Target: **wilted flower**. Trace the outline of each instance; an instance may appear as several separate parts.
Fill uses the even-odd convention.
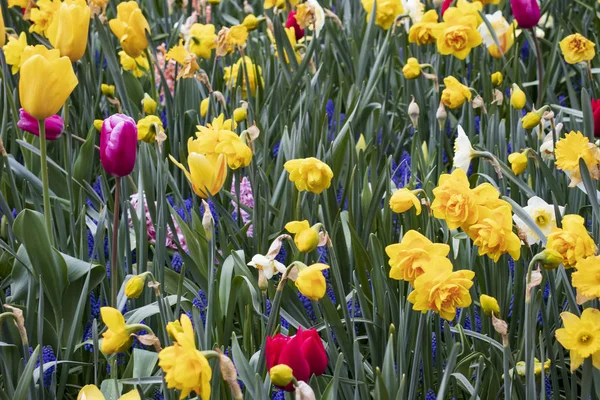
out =
[[[176,79],[183,78],[193,78],[195,74],[200,68],[198,64],[197,65],[196,55],[187,51],[183,45],[181,40],[178,45],[173,47],[167,52],[166,56],[166,60],[173,59],[182,66]]]
[[[284,265],[275,259],[273,255],[273,257],[257,254],[252,257],[252,259],[247,265],[251,266],[261,271],[266,279],[271,279],[275,275],[279,273],[284,273],[286,269],[285,265]]]
[[[318,38],[319,34],[323,27],[325,22],[325,14],[323,9],[320,5],[316,0],[307,0],[306,2],[299,5],[298,6],[296,11],[295,18],[301,28],[304,29],[307,27],[310,27]]]

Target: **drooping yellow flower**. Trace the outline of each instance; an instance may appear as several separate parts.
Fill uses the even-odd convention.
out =
[[[47,30],[46,34],[53,47],[60,50],[61,56],[67,56],[73,63],[82,58],[86,50],[91,11],[84,0],[65,0],[61,5],[54,16]]]
[[[213,49],[215,49],[217,45],[216,40],[215,26],[211,24],[205,24],[195,23],[190,27],[189,36],[187,43],[190,51],[199,57],[206,59],[210,59]]]
[[[482,38],[484,44],[487,48],[491,56],[495,58],[501,58],[514,44],[516,20],[511,24],[509,24],[502,14],[502,11],[498,10],[494,14],[486,15],[486,18],[490,24],[499,43],[497,44],[487,25],[483,22],[479,25],[478,30]]]
[[[457,108],[461,106],[467,101],[471,101],[472,95],[469,88],[461,83],[453,76],[445,77],[444,79],[445,88],[442,92],[441,100],[444,105],[452,109]]]
[[[102,83],[104,84],[101,84],[101,90],[102,94],[106,96],[111,98],[114,97],[115,92],[115,88],[116,89],[114,85],[110,85],[106,84]]]
[[[569,312],[564,312],[560,314],[565,328],[556,329],[555,336],[559,343],[566,349],[570,351],[570,368],[572,373],[583,363],[585,359],[591,356],[594,367],[600,370],[600,311],[592,308],[588,308],[582,311],[581,318]]]
[[[429,266],[439,262],[439,258],[446,258],[450,250],[449,246],[445,244],[434,243],[418,232],[414,230],[409,230],[403,237],[400,243],[387,246],[385,250],[389,258],[389,264],[391,268],[389,274],[390,278],[398,280],[404,280],[413,283],[415,279],[421,275],[427,270]]]
[[[203,99],[200,104],[200,114],[202,118],[205,118],[208,112],[208,110],[210,103],[210,98],[208,97],[204,99]]]
[[[19,90],[21,105],[30,115],[39,120],[45,119],[57,113],[65,102],[78,83],[70,60],[66,57],[58,57],[58,51],[42,51],[27,58],[26,49],[22,59],[22,65],[20,71]],[[32,52],[38,51],[32,48]]]
[[[434,217],[445,220],[449,229],[455,229],[461,226],[469,226],[475,223],[478,219],[479,214],[477,200],[471,191],[466,173],[459,168],[454,170],[451,174],[441,174],[438,186],[433,191],[435,198],[431,206]]]
[[[173,47],[169,50],[165,56],[167,60],[173,59],[182,66],[177,76],[177,79],[184,78],[193,78],[195,74],[200,68],[197,62],[197,58],[195,54],[188,52],[186,48],[183,45],[181,40],[178,45]]]
[[[551,249],[546,248],[538,255],[540,256],[539,261],[541,265],[544,269],[551,270],[558,268],[562,262],[563,259],[561,254],[558,251]]]
[[[421,207],[421,203],[417,196],[412,191],[407,188],[402,188],[392,194],[389,204],[393,212],[398,213],[402,213],[408,210],[415,206],[416,215],[420,215],[422,209]]]
[[[532,111],[528,113],[522,118],[522,125],[524,129],[530,130],[537,126],[540,122],[541,120],[541,116],[538,112],[534,111]]]
[[[473,284],[472,280],[475,274],[472,270],[461,270],[453,272],[452,264],[448,258],[438,258],[436,262],[431,264],[424,274],[415,279],[413,283],[414,289],[409,295],[407,299],[413,305],[413,309],[424,313],[431,310],[438,314],[443,318],[447,320],[451,320],[455,318],[457,308],[461,308],[468,307],[472,301],[469,290]]]
[[[103,339],[101,345],[101,351],[105,354],[112,354],[126,351],[131,346],[133,339],[131,336],[132,331],[126,324],[123,316],[119,310],[111,307],[101,307],[101,314],[102,320],[108,329],[103,334]]]
[[[143,100],[142,101],[142,106],[145,114],[147,115],[151,115],[156,113],[157,107],[157,102],[151,97],[146,93],[145,92]]]
[[[436,10],[428,10],[423,16],[420,21],[412,25],[409,31],[409,42],[419,45],[434,43],[436,42],[438,25],[438,15]]]
[[[319,243],[319,234],[320,224],[315,224],[312,228],[307,220],[302,221],[291,221],[284,226],[286,230],[294,235],[294,242],[299,251],[304,252],[310,252],[316,249]]]
[[[232,27],[228,30],[226,38],[226,42],[229,47],[233,48],[245,45],[248,37],[248,32],[247,28],[243,25],[237,25]]]
[[[562,262],[565,268],[570,268],[577,267],[579,261],[587,257],[593,256],[596,252],[596,245],[585,227],[583,217],[574,214],[564,215],[562,222],[562,228],[555,227],[552,232],[548,237],[546,248],[554,250],[561,254],[563,259]]]
[[[325,278],[322,271],[330,268],[327,264],[317,263],[299,270],[295,284],[299,291],[306,297],[314,301],[318,301],[325,295],[327,286]]]
[[[600,297],[600,256],[591,256],[580,260],[577,264],[577,271],[572,274],[572,286],[577,289],[577,291],[586,297],[591,298],[596,298]]]
[[[137,299],[142,293],[144,288],[145,282],[145,275],[136,275],[129,279],[127,282],[124,290],[125,294],[128,298],[132,298]]]
[[[186,314],[182,314],[180,318],[181,331],[174,332],[175,340],[174,344],[161,350],[158,356],[159,360],[158,365],[164,372],[164,377],[168,388],[181,390],[180,399],[185,399],[193,390],[203,400],[210,400],[211,388],[210,382],[212,375],[212,370],[205,356],[196,348],[194,330],[191,322],[189,318]]]
[[[478,255],[488,255],[496,263],[502,254],[509,253],[514,260],[518,260],[520,256],[520,252],[521,242],[516,234],[512,230],[512,223],[511,206],[504,201],[504,205],[491,209],[484,207],[479,207],[479,218],[476,223],[470,226],[466,231],[475,246],[478,246]]]
[[[484,313],[485,314],[489,316],[493,313],[495,314],[493,315],[499,316],[500,312],[500,308],[498,303],[496,299],[493,297],[484,294],[480,296],[480,301],[481,307]]]
[[[145,55],[143,53],[140,57],[134,58],[130,57],[125,51],[119,51],[120,63],[124,70],[129,71],[136,77],[142,77],[145,72],[149,70],[149,63]]]
[[[264,19],[264,18],[259,19],[253,14],[248,14],[244,19],[242,23],[243,26],[246,27],[247,31],[249,32],[254,30],[257,29],[260,24]]]
[[[310,157],[311,158],[300,159],[296,159],[288,161],[283,166],[290,175],[289,178],[295,185],[298,191],[308,191],[316,194],[320,194],[326,189],[330,187],[333,176],[333,173],[331,169],[328,165],[316,158]]]
[[[361,0],[364,9],[367,13],[367,23],[370,19],[373,8],[373,4],[376,3],[376,7],[375,24],[386,30],[388,30],[394,22],[398,16],[404,13],[404,9],[401,0]]]
[[[407,60],[407,61],[405,65],[402,70],[403,74],[406,79],[414,79],[420,76],[421,74],[421,67],[417,59],[413,57],[412,57]]]
[[[235,109],[234,108],[233,116],[234,122],[239,123],[247,119],[247,109],[244,107],[239,107]]]
[[[559,170],[567,171],[571,180],[569,187],[573,187],[581,182],[581,175],[579,165],[579,160],[583,159],[589,171],[591,178],[595,180],[600,179],[600,151],[597,146],[589,142],[589,139],[580,132],[571,131],[558,141],[555,148],[556,166]]]
[[[499,71],[492,73],[491,78],[492,84],[496,87],[500,86],[502,84],[503,80],[503,74]]]
[[[29,29],[29,32],[34,32],[41,35],[45,35],[51,23],[54,16],[60,7],[61,5],[60,0],[40,0],[36,2],[35,7],[30,10],[30,20],[32,24]]]
[[[242,89],[242,97],[247,98],[247,89],[249,86],[250,92],[253,96],[256,95],[256,89],[258,86],[262,86],[263,79],[262,78],[262,68],[258,65],[254,64],[248,56],[243,57],[245,58],[240,58],[236,63],[231,66],[224,68],[224,74],[223,76],[228,88],[231,89],[238,86],[238,77],[241,73],[241,82],[239,83]],[[246,73],[248,78],[246,80]]]
[[[82,387],[78,394],[77,400],[105,400],[104,396],[97,386],[92,384]],[[119,397],[119,400],[141,400],[139,393],[136,389],[134,389]]]
[[[6,61],[7,64],[12,66],[11,71],[13,75],[19,71],[22,61],[21,61],[23,52],[27,45],[27,41],[25,32],[21,32],[18,38],[11,36],[8,37],[8,43],[4,45],[3,49]]]
[[[513,83],[510,101],[510,102],[514,109],[520,110],[525,107],[526,101],[526,96],[524,92],[520,88],[518,85]]]
[[[137,58],[141,56],[144,51],[148,46],[148,41],[146,35],[151,32],[149,25],[136,1],[123,2],[117,5],[117,18],[110,20],[109,25],[111,30],[119,40],[124,51],[132,58]]]
[[[444,22],[437,27],[437,48],[439,53],[445,55],[453,55],[460,60],[464,60],[469,54],[472,48],[479,46],[482,42],[482,38],[477,30],[478,22],[477,18],[472,15],[464,15],[460,17],[452,16],[453,14],[450,7],[444,15]]]
[[[508,155],[508,160],[511,165],[512,172],[516,175],[520,175],[526,170],[527,166],[528,160],[526,152],[515,152]]]
[[[189,167],[189,171],[180,163],[175,160],[172,155],[168,155],[172,162],[184,172],[188,181],[192,184],[192,188],[197,195],[206,199],[209,195],[214,195],[220,191],[224,183],[227,176],[227,158],[222,154],[218,155],[213,162],[205,155],[193,152],[189,152],[187,161]]]
[[[154,115],[149,115],[137,121],[138,137],[138,141],[143,141],[147,143],[152,143],[156,142],[156,137],[163,132],[163,125],[161,120],[158,116]]]
[[[579,33],[575,33],[566,37],[559,43],[561,51],[567,63],[572,64],[592,60],[595,56],[595,43],[589,40]]]

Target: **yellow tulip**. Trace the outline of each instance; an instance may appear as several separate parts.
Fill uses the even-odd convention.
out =
[[[414,192],[406,188],[403,188],[398,190],[394,193],[390,199],[390,208],[396,213],[402,213],[414,207],[416,211],[416,215],[420,214],[422,209],[420,201],[414,193]]]
[[[47,32],[47,37],[54,48],[59,49],[62,56],[67,56],[74,63],[84,55],[86,49],[91,12],[90,9],[84,0],[65,0],[53,17]]]
[[[519,175],[523,173],[526,169],[528,161],[526,152],[514,152],[508,156],[508,160],[511,165],[512,170],[515,175]]]
[[[317,263],[310,266],[302,268],[298,273],[298,275],[295,284],[299,291],[306,297],[312,300],[317,301],[321,299],[326,293],[326,281],[322,271],[329,268],[329,266],[321,263]]]
[[[145,276],[146,275],[143,274],[134,276],[127,281],[124,292],[127,297],[137,299],[142,293],[144,288],[145,282]]]
[[[44,55],[36,54],[29,58],[22,64],[20,72],[19,91],[22,107],[31,115],[39,120],[43,120],[57,113],[64,104],[67,99],[78,83],[71,62],[68,57],[60,57],[55,53],[48,52]]]
[[[117,18],[110,20],[109,25],[111,30],[119,39],[123,49],[131,58],[137,58],[141,56],[143,52],[148,46],[148,42],[146,34],[150,32],[150,28],[148,23],[137,3],[134,1],[120,3],[117,7]]]
[[[283,364],[279,364],[272,367],[269,371],[270,378],[273,385],[280,387],[285,387],[291,382],[294,377],[292,368],[287,365]]]
[[[302,221],[293,221],[286,224],[285,229],[294,235],[294,241],[299,251],[304,252],[310,252],[316,249],[319,243],[319,231],[320,225],[316,224],[311,227],[306,219]]]
[[[484,313],[484,314],[489,315],[488,316],[492,314],[492,312],[497,316],[498,316],[500,312],[500,308],[498,303],[496,299],[493,297],[486,295],[481,295],[480,297],[480,301],[481,307]]]
[[[213,195],[219,192],[223,185],[227,176],[227,159],[224,154],[219,154],[214,163],[209,160],[205,155],[193,152],[188,155],[189,172],[181,163],[177,162],[170,154],[169,157],[172,162],[182,170],[191,184],[194,191],[197,195],[203,198],[208,198],[208,194]]]
[[[123,316],[119,310],[109,307],[101,307],[101,314],[102,320],[109,329],[103,333],[103,339],[101,345],[101,351],[105,354],[112,354],[126,351],[131,346],[133,339],[130,335],[132,332],[126,324]]]

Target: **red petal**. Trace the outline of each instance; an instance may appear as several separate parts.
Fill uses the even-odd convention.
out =
[[[302,345],[302,338],[299,334],[290,339],[282,350],[278,360],[278,364],[284,364],[288,366],[292,369],[294,377],[299,381],[303,381],[307,382],[311,375],[311,369],[309,364],[303,356],[303,353],[301,349]],[[291,384],[284,388],[287,391],[291,391],[295,390]]]
[[[266,342],[266,349],[265,347],[266,355],[266,364],[268,371],[274,366],[280,363],[279,360],[282,350],[288,342],[289,342],[290,338],[282,335],[283,334],[278,334],[274,337],[267,337]]]
[[[322,375],[326,370],[328,363],[328,358],[321,339],[317,331],[313,328],[302,333],[304,340],[301,349],[303,354],[310,366],[311,372],[316,375]]]

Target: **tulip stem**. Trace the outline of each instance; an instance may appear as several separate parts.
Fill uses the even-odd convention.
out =
[[[544,95],[543,80],[543,71],[542,56],[539,41],[536,35],[535,28],[532,28],[531,30],[534,43],[537,61],[538,79],[538,107],[542,107]]]
[[[117,308],[117,293],[118,289],[117,285],[118,281],[117,257],[118,247],[118,237],[120,198],[121,177],[116,177],[115,191],[114,200],[113,223],[111,255],[110,271],[111,273],[111,301],[112,307]]]
[[[47,161],[47,144],[45,126],[45,120],[38,120],[40,137],[40,149],[41,169],[43,193],[43,199],[45,223],[51,245],[54,245],[54,242],[52,226],[52,221],[50,205],[48,172]]]

